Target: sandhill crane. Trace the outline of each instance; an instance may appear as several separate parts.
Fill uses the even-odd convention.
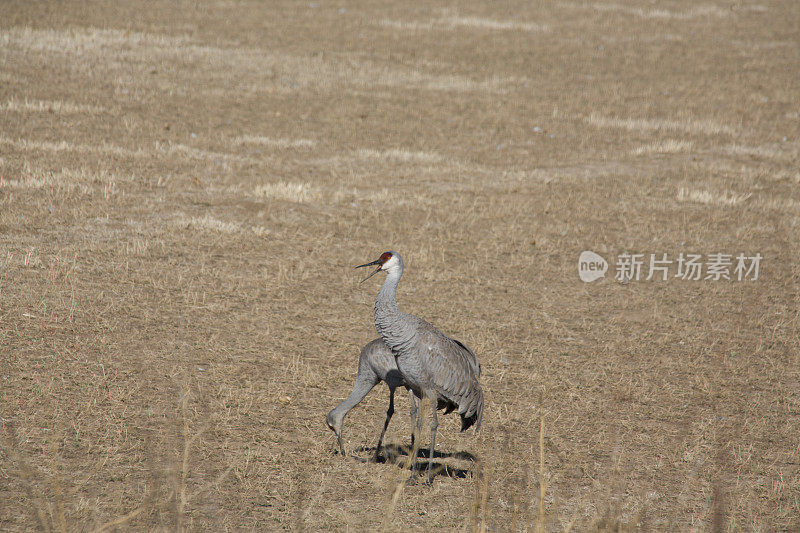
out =
[[[396,289],[403,272],[403,260],[397,252],[389,251],[384,253],[376,260],[355,268],[379,265],[375,271],[365,278],[362,282],[382,270],[387,272],[387,276],[377,296],[374,311],[376,329],[395,357],[397,366],[407,386],[420,398],[429,398],[432,402],[431,439],[427,472],[427,484],[432,484],[431,465],[434,455],[436,432],[438,427],[437,408],[444,403],[447,413],[457,408],[462,421],[461,432],[475,424],[475,432],[480,428],[484,405],[483,391],[478,380],[481,369],[476,356],[469,348],[460,342],[445,335],[423,319],[400,311],[396,302]],[[413,480],[417,469],[415,460],[412,470]],[[417,427],[421,424],[420,414],[418,410]]]
[[[378,461],[384,435],[394,412],[394,399],[395,389],[406,384],[398,369],[391,351],[380,337],[365,345],[360,354],[357,374],[352,392],[345,400],[328,413],[326,420],[327,425],[336,434],[341,454],[345,455],[342,439],[342,426],[344,418],[350,410],[356,406],[380,381],[384,381],[389,388],[390,392],[389,404],[384,425],[375,450],[373,461]],[[412,391],[411,395],[411,413],[412,425],[416,415],[416,402]],[[413,450],[414,437],[412,432],[412,448]]]

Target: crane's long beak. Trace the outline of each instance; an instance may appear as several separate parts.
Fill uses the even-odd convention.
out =
[[[362,283],[374,275],[381,270],[381,266],[380,260],[376,260],[374,261],[360,265],[354,268],[359,268],[376,265],[380,265],[377,269],[368,276],[361,281],[360,283]]]

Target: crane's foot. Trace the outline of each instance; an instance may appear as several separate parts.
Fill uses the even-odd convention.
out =
[[[434,482],[435,475],[432,469],[431,468],[431,464],[429,459],[428,467],[426,470],[426,481],[424,482],[425,486],[430,487],[433,485],[433,480]]]
[[[376,450],[376,451],[369,461],[373,463],[382,463],[387,462],[385,458],[381,456],[378,450]]]
[[[420,481],[419,476],[414,474],[412,474],[407,481],[407,485],[415,486],[421,483],[424,487],[433,487],[433,479],[427,479],[424,481]]]

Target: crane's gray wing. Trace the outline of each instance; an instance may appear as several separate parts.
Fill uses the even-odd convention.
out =
[[[428,372],[428,379],[433,386],[438,395],[458,405],[458,412],[464,417],[472,417],[478,414],[478,423],[483,409],[483,393],[478,379],[480,370],[475,354],[461,343],[454,340],[441,333],[428,323],[422,321],[417,333],[419,354]]]
[[[481,367],[476,355],[474,353],[470,348],[458,340],[450,338],[455,342],[471,356],[473,368],[475,371],[477,376],[480,377],[481,371]]]

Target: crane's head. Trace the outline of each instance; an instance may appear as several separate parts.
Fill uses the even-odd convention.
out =
[[[368,267],[369,266],[379,265],[377,269],[368,276],[362,280],[362,283],[381,270],[387,271],[398,268],[402,269],[402,259],[397,252],[388,251],[381,254],[381,255],[377,260],[357,266],[356,268]]]
[[[340,451],[342,455],[346,455],[344,449],[342,441],[342,424],[345,413],[341,412],[336,408],[329,412],[326,418],[326,423],[329,429],[331,429],[335,434],[337,438]]]

